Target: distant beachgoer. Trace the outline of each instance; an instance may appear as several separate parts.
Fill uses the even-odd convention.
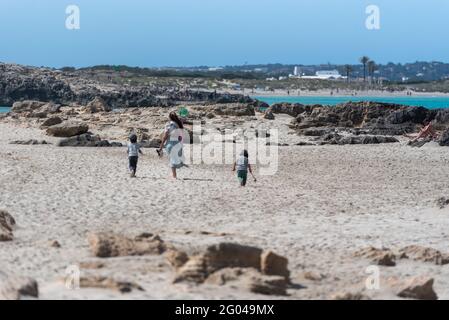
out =
[[[246,186],[247,178],[248,171],[249,171],[253,178],[255,182],[257,181],[253,174],[251,165],[249,163],[249,157],[248,152],[247,150],[243,150],[240,154],[236,161],[234,163],[233,167],[233,171],[234,173],[237,169],[237,176],[241,186],[243,187]]]
[[[169,158],[169,163],[172,173],[173,178],[177,179],[177,169],[181,168],[185,166],[184,161],[183,149],[184,127],[182,122],[175,112],[171,112],[169,115],[170,122],[166,126],[163,135],[162,141],[159,149],[157,151],[161,157],[164,146]]]
[[[137,135],[133,134],[129,137],[130,142],[129,142],[127,151],[128,155],[129,163],[130,176],[135,178],[136,174],[138,161],[139,153],[143,155],[143,153],[140,148],[141,148],[139,144],[137,142]]]

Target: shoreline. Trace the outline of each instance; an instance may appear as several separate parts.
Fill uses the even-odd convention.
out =
[[[349,92],[340,90],[337,94],[335,90],[333,95],[330,90],[304,91],[300,90],[300,95],[297,94],[298,90],[291,90],[289,95],[287,90],[276,90],[271,92],[256,90],[226,90],[225,92],[231,94],[240,94],[247,95],[251,97],[255,96],[274,97],[325,97],[334,98],[355,97],[353,98],[362,97],[387,97],[410,98],[416,97],[429,98],[449,98],[449,93],[439,92],[412,92],[412,96],[408,96],[403,92],[392,92],[375,90],[359,91],[355,91]]]

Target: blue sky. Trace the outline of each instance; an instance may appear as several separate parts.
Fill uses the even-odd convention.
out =
[[[418,60],[428,60],[449,61],[449,42],[446,35],[449,28],[449,1],[443,0],[207,0],[0,0],[0,61],[40,66],[85,66],[101,64],[124,64],[134,66],[167,66],[224,65],[268,63],[314,64],[321,63],[357,63],[358,57],[366,55],[381,63],[391,62],[412,62]],[[373,31],[365,29],[365,7],[371,4],[378,5],[381,11],[381,29]],[[66,7],[72,4],[78,5],[81,12],[81,30],[69,30],[65,29]]]

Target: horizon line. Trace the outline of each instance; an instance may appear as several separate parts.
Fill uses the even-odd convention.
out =
[[[291,63],[273,62],[263,63],[258,63],[250,64],[252,63],[236,64],[212,65],[186,65],[182,66],[178,65],[150,66],[137,65],[119,64],[98,64],[82,66],[65,65],[59,67],[27,64],[15,62],[7,62],[0,60],[0,63],[4,64],[19,65],[27,67],[42,68],[54,69],[59,70],[65,68],[85,69],[102,66],[121,66],[133,68],[150,69],[158,69],[191,68],[219,68],[217,67],[226,68],[230,67],[259,66],[275,65],[292,66],[323,66],[327,65],[336,66],[343,66],[348,65],[353,66],[362,65],[362,62],[352,63],[332,63],[330,62],[326,63],[306,64],[298,63],[299,64]],[[386,63],[376,63],[377,66],[385,66],[391,63],[397,65],[404,65],[418,63],[434,63],[449,64],[449,60],[448,62],[436,60],[416,60],[412,62],[396,62],[390,61]],[[375,62],[375,60],[371,60]]]

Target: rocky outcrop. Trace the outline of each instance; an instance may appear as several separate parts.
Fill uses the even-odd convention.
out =
[[[222,116],[253,116],[255,115],[255,111],[253,106],[249,104],[229,104],[227,105],[217,105],[212,107],[211,110],[214,114]]]
[[[409,259],[417,261],[425,262],[429,262],[438,265],[444,265],[449,264],[449,254],[440,252],[440,251],[435,249],[416,245],[411,245],[403,248],[399,250],[399,256],[404,259]]]
[[[56,146],[63,147],[120,147],[123,145],[118,142],[110,142],[107,140],[103,140],[100,136],[87,133],[80,135],[63,139],[58,142]]]
[[[274,114],[286,114],[296,118],[299,115],[305,112],[311,107],[300,104],[296,104],[282,103],[280,104],[275,104],[270,107],[266,112],[270,112]]]
[[[88,132],[89,128],[87,124],[79,122],[65,122],[49,127],[46,131],[46,133],[51,136],[58,137],[71,137],[81,135],[87,132]]]
[[[13,239],[13,228],[15,227],[16,223],[15,219],[7,212],[3,210],[0,210],[0,242],[8,241],[12,241]]]
[[[46,104],[45,103],[45,102],[38,101],[26,100],[27,101],[15,102],[11,108],[11,112],[17,113],[32,112],[39,109]]]
[[[369,135],[344,135],[336,133],[331,133],[324,136],[319,139],[319,144],[322,145],[330,144],[333,145],[340,145],[369,144],[397,143],[400,141],[394,137],[389,136]]]
[[[438,142],[440,146],[449,146],[449,130],[445,130],[440,137]]]
[[[370,247],[364,248],[355,252],[353,256],[369,259],[375,264],[387,266],[395,266],[397,261],[401,259],[407,259],[439,265],[444,265],[449,264],[449,253],[443,253],[436,249],[417,245],[411,245],[395,250],[393,250],[386,248],[379,249],[374,247]]]
[[[151,234],[145,234],[138,236],[133,239],[120,235],[109,233],[93,233],[88,236],[89,245],[93,255],[97,257],[104,258],[124,256],[158,255],[164,253],[166,250],[166,246],[159,236]]]
[[[412,107],[394,104],[371,102],[349,102],[333,106],[288,104],[274,105],[270,109],[289,114],[293,116],[297,115],[292,123],[292,128],[298,129],[299,134],[310,128],[322,128],[363,129],[367,133],[375,135],[400,135],[411,132],[416,132],[423,122],[433,120],[437,128],[449,126],[449,110],[445,109],[435,110],[431,110],[421,107]]]
[[[108,82],[104,83],[100,80],[94,80],[89,71],[78,70],[74,72],[47,69],[0,63],[0,105],[12,105],[15,101],[34,100],[52,102],[57,104],[68,105],[75,103],[81,105],[86,105],[97,97],[103,99],[105,103],[113,108],[128,107],[172,106],[179,102],[230,103],[253,103],[254,100],[246,96],[194,90],[177,90],[172,87],[155,85],[147,86],[135,86],[129,85],[125,86]]]
[[[396,266],[396,261],[395,263],[396,258],[395,254],[388,249],[379,249],[372,247],[368,247],[358,251],[353,255],[356,257],[360,257],[368,259],[374,264],[376,265],[387,266]]]

